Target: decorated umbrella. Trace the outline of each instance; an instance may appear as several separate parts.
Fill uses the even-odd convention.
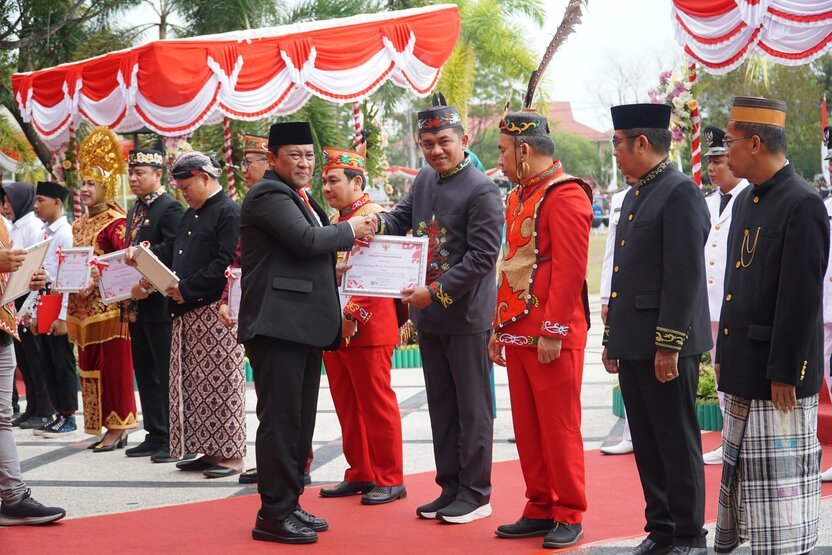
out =
[[[673,0],[672,16],[676,27],[676,36],[689,60],[689,81],[695,84],[697,65],[712,74],[725,74],[742,64],[749,55],[759,55],[785,65],[798,65],[811,62],[829,49],[832,39],[832,0],[819,0],[811,2],[800,2],[793,0]],[[695,179],[701,184],[701,155],[698,108],[691,111],[692,125],[692,166]]]
[[[228,119],[251,120],[293,113],[302,107],[313,95],[337,103],[354,103],[365,99],[389,80],[419,96],[426,96],[437,83],[441,68],[453,50],[460,32],[459,10],[455,5],[438,5],[422,8],[175,40],[163,40],[69,64],[12,76],[13,92],[24,121],[31,122],[48,147],[55,150],[67,143],[81,120],[96,126],[102,124],[125,134],[145,127],[167,137],[185,136],[201,125],[224,122],[226,131],[225,155],[230,156]]]

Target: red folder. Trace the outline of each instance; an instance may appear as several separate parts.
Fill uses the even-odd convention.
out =
[[[53,322],[58,319],[60,313],[62,301],[62,295],[58,294],[49,294],[40,296],[37,308],[37,325],[39,334],[46,334],[49,330]]]

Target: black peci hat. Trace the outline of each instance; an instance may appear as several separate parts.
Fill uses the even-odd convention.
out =
[[[41,181],[37,183],[35,195],[58,199],[64,202],[68,196],[69,192],[66,188],[55,182],[49,181]]]
[[[706,157],[713,157],[724,156],[726,152],[723,140],[725,135],[725,131],[715,126],[707,126],[704,131],[704,137],[709,149],[705,154]]]
[[[273,149],[285,145],[312,145],[314,142],[311,127],[308,122],[285,122],[283,123],[275,123],[270,128],[268,142],[269,149]]]
[[[621,130],[643,128],[668,129],[670,124],[671,106],[667,104],[649,103],[651,104],[631,104],[615,106],[611,107],[611,114],[613,122],[613,126],[615,130]]]

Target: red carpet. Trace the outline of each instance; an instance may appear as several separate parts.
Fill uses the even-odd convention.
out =
[[[493,530],[498,524],[516,521],[523,507],[523,483],[518,460],[494,464],[493,472],[493,517],[467,525],[453,526],[415,518],[415,508],[438,494],[432,472],[407,476],[406,482],[410,496],[405,500],[379,507],[361,507],[358,497],[342,499],[321,499],[316,488],[310,488],[302,499],[304,508],[329,520],[330,528],[315,545],[289,546],[252,541],[249,537],[259,503],[256,495],[96,517],[73,519],[44,528],[0,528],[0,552],[4,555],[22,554],[209,553],[268,553],[293,551],[306,554],[335,553],[457,554],[552,553],[541,548],[542,539],[505,540],[494,537]],[[643,498],[633,456],[604,456],[595,450],[586,452],[589,508],[584,520],[585,540],[578,546],[641,535],[643,526]],[[715,519],[721,466],[708,466],[706,470],[707,494],[706,521]],[[704,448],[709,451],[719,440],[719,434],[703,435]],[[825,461],[832,461],[832,448],[825,448]],[[824,496],[832,495],[832,485],[824,485]]]

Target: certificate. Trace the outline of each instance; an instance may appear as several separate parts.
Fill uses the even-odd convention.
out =
[[[24,261],[20,268],[11,274],[0,301],[0,305],[5,305],[21,297],[30,293],[29,284],[34,273],[41,268],[46,255],[53,239],[49,238],[28,248],[23,250],[27,253]]]
[[[377,236],[369,244],[357,243],[344,261],[353,267],[342,275],[342,295],[372,296],[396,298],[402,298],[401,290],[407,288],[421,287],[425,286],[428,249],[428,237],[409,237]]]
[[[76,293],[84,289],[89,285],[91,272],[91,267],[89,263],[93,255],[93,247],[77,247],[62,249],[58,252],[58,265],[57,274],[51,288],[62,293]]]
[[[143,245],[138,245],[135,250],[134,259],[137,265],[136,269],[159,291],[163,294],[172,287],[176,286],[179,282],[179,278],[166,266],[161,262],[151,250]]]
[[[235,268],[229,267],[226,273],[228,281],[228,289],[229,291],[228,298],[229,318],[234,322],[238,321],[240,303],[241,299],[241,268]]]
[[[141,280],[142,275],[137,269],[126,264],[124,258],[126,249],[98,257],[98,263],[101,267],[100,272],[99,286],[102,302],[108,304],[131,298],[131,288]]]

